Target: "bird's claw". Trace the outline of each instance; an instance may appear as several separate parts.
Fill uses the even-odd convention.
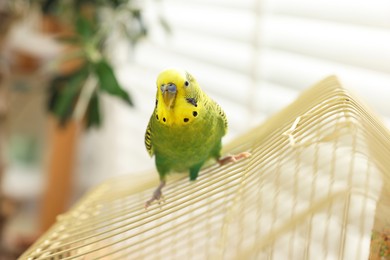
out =
[[[147,201],[146,202],[144,208],[145,206],[145,210],[147,210],[150,205],[155,201],[158,201],[158,204],[161,205],[161,202],[165,202],[164,195],[163,197],[162,193],[160,189],[158,189],[154,191],[152,197]]]
[[[251,153],[247,152],[243,152],[236,155],[230,155],[218,160],[219,165],[222,166],[228,163],[233,162],[233,163],[241,159],[247,158],[251,156]]]
[[[161,180],[160,183],[160,184],[157,188],[153,193],[152,197],[145,203],[145,210],[147,210],[149,206],[153,203],[153,201],[157,200],[160,205],[162,200],[164,202],[165,202],[164,198],[162,194],[162,189],[165,185],[166,184],[165,180]]]

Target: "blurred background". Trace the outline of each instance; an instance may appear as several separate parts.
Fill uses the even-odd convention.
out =
[[[314,1],[304,0],[150,0],[146,1],[124,0],[71,0],[67,1],[45,0],[0,0],[0,192],[1,200],[0,231],[2,235],[0,247],[0,259],[13,259],[28,246],[55,221],[56,215],[66,210],[90,188],[105,180],[119,175],[137,173],[154,168],[154,161],[148,155],[144,147],[144,132],[154,106],[156,75],[167,67],[180,67],[192,72],[205,91],[221,105],[228,116],[230,129],[225,142],[257,125],[292,101],[305,89],[329,75],[336,74],[345,86],[355,92],[380,115],[386,124],[390,126],[390,2],[386,0],[325,0]]]

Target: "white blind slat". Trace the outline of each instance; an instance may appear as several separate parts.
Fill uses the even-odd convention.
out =
[[[234,41],[229,41],[224,38],[199,33],[181,29],[177,29],[170,38],[165,40],[157,39],[152,40],[158,44],[163,45],[167,51],[178,54],[181,56],[200,61],[208,64],[212,64],[245,73],[249,71],[252,64],[253,55],[250,43]]]
[[[173,28],[178,28],[187,30],[191,32],[199,32],[217,36],[232,40],[249,41],[253,36],[253,32],[256,18],[251,11],[229,8],[223,9],[213,6],[197,4],[185,2],[178,2],[173,5],[167,5],[165,12],[168,22],[171,24]]]
[[[264,113],[269,116],[269,115],[274,113],[278,111],[285,106],[294,101],[294,100],[298,95],[300,91],[292,89],[290,86],[283,86],[269,82],[265,81],[260,81],[257,85],[255,99],[258,102],[255,102],[255,108],[258,113]]]
[[[239,0],[241,1],[233,0],[190,0],[185,2],[190,3],[191,3],[204,6],[209,6],[211,5],[219,8],[223,8],[228,9],[228,8],[241,9],[252,9],[254,5],[255,5],[257,0]],[[174,5],[183,3],[183,1],[179,0],[168,0],[167,3]]]
[[[386,115],[390,115],[388,102],[388,98],[390,94],[390,76],[389,74],[357,67],[343,65],[335,62],[330,62],[302,55],[279,51],[269,50],[263,52],[260,61],[264,65],[259,68],[259,73],[262,79],[270,82],[287,86],[297,89],[304,89],[323,78],[329,75],[337,75],[346,86],[354,90],[379,112]]]
[[[264,47],[279,49],[292,52],[334,61],[341,63],[363,67],[385,72],[390,74],[390,68],[389,64],[390,58],[390,34],[388,30],[368,27],[361,27],[350,24],[339,24],[339,23],[281,16],[272,16],[265,20],[263,24],[264,30],[260,40]]]
[[[302,18],[310,18],[313,20],[326,20],[334,22],[349,24],[390,28],[390,2],[387,0],[374,0],[370,1],[362,0],[345,0],[341,1],[335,0],[318,0],[314,1],[306,0],[274,0],[270,1],[266,1],[267,13],[276,14],[280,14],[288,16],[294,16]]]

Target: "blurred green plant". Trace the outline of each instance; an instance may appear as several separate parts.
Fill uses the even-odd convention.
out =
[[[9,2],[17,7],[22,3],[30,7],[38,7],[45,16],[51,17],[68,28],[72,32],[57,37],[65,44],[76,47],[53,63],[60,67],[61,63],[77,60],[82,62],[82,66],[68,74],[55,78],[52,82],[50,87],[49,110],[60,119],[61,123],[65,124],[69,119],[74,118],[81,120],[85,120],[87,127],[99,126],[102,121],[100,110],[100,103],[101,93],[107,93],[121,99],[129,105],[133,107],[133,101],[130,95],[120,84],[115,74],[106,50],[109,45],[109,38],[113,31],[120,32],[120,36],[133,45],[149,34],[144,22],[144,16],[140,1],[132,0],[18,0]],[[164,29],[170,31],[164,19],[160,17],[161,24]]]
[[[125,0],[34,0],[35,4],[39,4],[43,13],[49,15],[57,17],[60,22],[68,25],[72,29],[73,34],[62,37],[60,40],[79,47],[64,59],[79,58],[83,59],[84,65],[80,69],[69,75],[55,79],[51,85],[51,98],[49,104],[49,110],[57,116],[62,123],[66,123],[72,116],[80,119],[82,118],[86,120],[87,127],[94,126],[98,126],[102,123],[99,102],[102,91],[124,100],[128,105],[133,106],[133,102],[130,96],[123,88],[118,81],[111,64],[105,52],[106,41],[114,26],[120,26],[128,40],[134,44],[140,39],[146,35],[147,31],[144,23],[141,9],[131,1]],[[107,20],[112,18],[112,16],[105,16],[101,13],[111,11],[111,13],[124,13],[128,19],[116,20],[117,24]],[[139,26],[128,27],[136,22]],[[89,82],[94,79],[95,81]]]
[[[39,152],[37,152],[40,148],[37,140],[34,136],[28,135],[18,134],[14,134],[16,135],[11,136],[9,142],[9,147],[8,149],[9,153],[8,155],[9,159],[12,163],[16,162],[20,165],[33,165],[38,161],[39,157]]]

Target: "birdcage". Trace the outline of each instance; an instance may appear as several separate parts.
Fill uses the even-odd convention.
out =
[[[145,211],[144,204],[151,194],[158,181],[158,175],[154,172],[116,178],[102,184],[88,193],[68,212],[58,217],[57,223],[22,255],[22,259],[269,259],[365,259],[386,254],[383,248],[385,241],[377,242],[373,234],[386,234],[390,224],[390,136],[388,131],[374,114],[347,90],[341,87],[336,77],[331,76],[301,94],[296,101],[258,127],[236,139],[223,150],[225,154],[247,151],[253,155],[249,158],[225,166],[210,165],[202,170],[197,181],[190,182],[187,175],[173,175],[168,181],[163,202],[154,204]]]

